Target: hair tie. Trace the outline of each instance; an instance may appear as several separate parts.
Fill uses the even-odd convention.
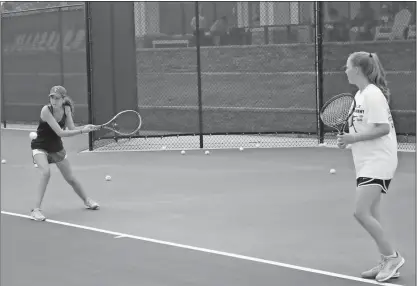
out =
[[[369,53],[369,57],[372,58],[373,57],[371,53]]]

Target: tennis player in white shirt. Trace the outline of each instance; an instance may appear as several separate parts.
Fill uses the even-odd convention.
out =
[[[375,279],[380,283],[399,276],[398,270],[406,263],[404,259],[394,247],[381,226],[380,213],[380,204],[382,195],[388,192],[389,185],[395,173],[398,164],[397,151],[397,142],[396,133],[389,106],[390,94],[385,77],[385,72],[376,53],[356,52],[349,56],[346,65],[346,73],[349,83],[357,86],[359,90],[355,95],[356,107],[349,123],[349,133],[339,135],[337,140],[339,148],[345,148],[350,143],[352,147],[353,162],[355,166],[357,182],[356,195],[356,202],[354,216],[360,224],[373,238],[381,255],[381,262],[373,268],[362,273],[363,278]]]

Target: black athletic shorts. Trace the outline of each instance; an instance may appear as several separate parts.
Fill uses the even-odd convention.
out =
[[[52,153],[48,153],[48,152],[42,149],[36,149],[32,150],[32,156],[34,161],[34,156],[41,153],[45,154],[47,157],[48,163],[51,164],[57,163],[63,161],[67,156],[65,149],[60,150],[62,151]],[[35,161],[34,162],[35,164]]]
[[[388,190],[391,180],[391,179],[386,180],[380,179],[371,178],[365,177],[360,177],[356,179],[357,185],[357,187],[371,185],[376,185],[381,187],[382,192],[386,194]]]

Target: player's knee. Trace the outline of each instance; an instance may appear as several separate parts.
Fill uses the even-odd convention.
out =
[[[45,179],[49,180],[50,176],[50,169],[48,168],[42,168],[40,171],[42,177]]]
[[[369,211],[367,210],[360,209],[356,209],[353,214],[354,218],[359,221],[362,222],[369,218],[371,215]]]
[[[360,214],[356,211],[353,212],[353,216],[356,220],[360,220]]]

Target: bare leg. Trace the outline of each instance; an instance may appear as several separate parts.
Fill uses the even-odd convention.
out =
[[[41,176],[38,187],[38,195],[35,207],[40,209],[46,190],[50,177],[50,169],[49,164],[47,159],[47,155],[42,153],[39,153],[34,156],[34,160],[37,165],[38,165],[38,169],[40,172]]]
[[[56,164],[62,175],[67,182],[73,189],[76,193],[83,201],[84,202],[86,202],[88,198],[83,188],[80,183],[75,177],[73,174],[69,161],[65,158],[63,161],[56,163]]]
[[[380,220],[379,207],[379,203],[381,195],[381,188],[378,186],[373,186],[362,186],[357,188],[356,195],[356,207],[354,215],[357,220],[362,226],[372,237],[376,243],[379,249],[380,253],[385,256],[389,256],[395,254],[395,251],[390,242],[389,242],[379,221]],[[373,216],[376,214],[377,218]]]
[[[380,195],[374,202],[371,207],[371,213],[374,218],[381,224],[382,224],[381,219],[380,207],[381,203],[382,195]]]

